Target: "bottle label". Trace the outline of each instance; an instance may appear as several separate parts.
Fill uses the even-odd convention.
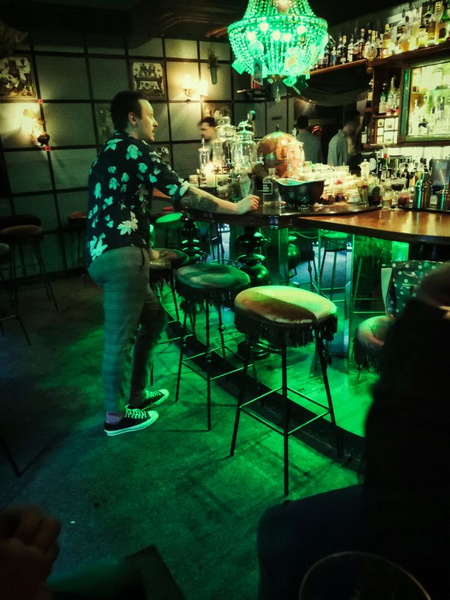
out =
[[[266,180],[266,178],[263,182],[263,194],[268,196],[272,196],[274,188],[274,184],[273,180]]]

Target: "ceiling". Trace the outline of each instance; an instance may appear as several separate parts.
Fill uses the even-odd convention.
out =
[[[126,34],[140,40],[163,36],[170,38],[188,39],[225,38],[227,25],[243,17],[248,0],[164,0],[159,2],[155,0],[1,0],[0,17],[11,27],[28,32],[37,29],[41,31],[67,31],[118,35]],[[329,26],[358,19],[368,13],[367,6],[362,2],[348,2],[339,3],[335,0],[310,0],[310,6],[315,13],[328,21]],[[400,2],[391,0],[377,0],[376,10],[397,6]]]

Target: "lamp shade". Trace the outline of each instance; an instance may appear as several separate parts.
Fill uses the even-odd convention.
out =
[[[231,24],[228,28],[229,39],[236,59],[232,66],[240,73],[247,72],[251,74],[261,71],[261,78],[273,82],[281,81],[288,86],[293,86],[299,77],[309,78],[309,71],[323,53],[328,40],[327,23],[324,19],[315,16],[307,0],[249,0],[249,4],[242,20]]]

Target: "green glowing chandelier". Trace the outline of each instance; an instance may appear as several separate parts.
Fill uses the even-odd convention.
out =
[[[230,25],[228,31],[230,42],[236,58],[232,66],[240,73],[247,72],[254,76],[256,71],[261,71],[261,79],[267,79],[270,83],[282,81],[287,86],[293,86],[299,77],[308,79],[310,69],[324,52],[328,40],[327,23],[324,19],[315,16],[309,5],[308,0],[250,0],[243,19]]]

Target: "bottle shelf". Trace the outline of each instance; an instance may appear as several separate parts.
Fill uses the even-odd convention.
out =
[[[368,59],[362,59],[355,61],[346,63],[318,69],[311,71],[311,76],[315,75],[324,74],[329,72],[333,72],[339,70],[346,69],[359,66],[368,65]]]
[[[401,67],[412,62],[418,61],[422,59],[425,59],[436,56],[443,53],[448,53],[450,50],[450,42],[446,41],[445,43],[440,44],[417,49],[406,52],[395,54],[389,57],[375,59],[370,63],[372,67],[395,66]]]

